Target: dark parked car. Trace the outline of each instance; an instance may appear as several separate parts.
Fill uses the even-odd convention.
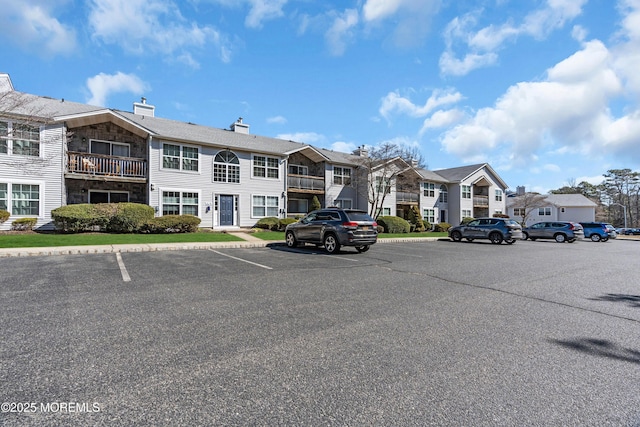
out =
[[[334,209],[330,208],[311,212],[299,221],[288,225],[285,230],[285,238],[287,246],[296,248],[299,244],[310,243],[325,247],[326,252],[333,253],[339,252],[341,246],[354,246],[358,252],[366,252],[377,240],[377,222],[364,211],[345,209]]]
[[[517,240],[522,239],[522,228],[519,223],[511,219],[505,218],[479,218],[473,220],[466,224],[463,224],[450,228],[448,232],[449,236],[453,241],[458,242],[464,238],[468,241],[472,241],[475,239],[489,239],[491,243],[498,244],[504,241],[508,244],[513,244]]]
[[[617,236],[615,229],[612,225],[607,223],[593,222],[584,222],[579,224],[581,224],[584,230],[585,238],[590,239],[595,242],[605,242],[610,239],[615,239]]]
[[[540,239],[553,239],[557,242],[561,243],[566,242],[572,243],[584,237],[584,231],[582,226],[578,223],[558,221],[551,221],[547,222],[539,222],[523,229],[523,240],[529,239],[533,240]]]
[[[640,229],[636,228],[626,228],[628,229],[623,229],[623,233],[621,234],[628,235],[640,235]]]

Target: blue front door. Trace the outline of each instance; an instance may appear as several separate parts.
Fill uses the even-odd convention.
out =
[[[220,226],[226,226],[233,225],[234,200],[234,195],[220,195],[220,201],[219,199],[220,207]]]

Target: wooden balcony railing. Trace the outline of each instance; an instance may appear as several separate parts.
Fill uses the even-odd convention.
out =
[[[312,176],[303,175],[287,174],[287,186],[289,190],[300,190],[312,192],[324,192],[325,186],[324,178]]]
[[[108,176],[130,178],[147,178],[147,164],[146,160],[138,158],[124,157],[95,154],[75,152],[68,152],[67,173],[101,176]]]

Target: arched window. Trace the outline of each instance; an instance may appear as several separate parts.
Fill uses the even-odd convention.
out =
[[[240,183],[240,169],[238,156],[228,150],[218,152],[214,158],[213,173],[213,181],[217,182]]]
[[[447,203],[448,201],[448,190],[446,185],[442,184],[440,187],[440,192],[439,201],[442,203]]]

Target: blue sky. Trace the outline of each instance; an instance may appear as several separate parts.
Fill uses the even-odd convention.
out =
[[[640,0],[118,0],[3,0],[0,72],[10,73],[15,90],[130,111],[143,95],[156,109],[156,116],[226,129],[240,116],[251,126],[251,133],[299,141],[340,151],[350,151],[361,145],[375,146],[388,140],[418,148],[432,170],[488,161],[511,188],[524,184],[530,190],[545,192],[573,181],[598,183],[607,170],[621,168],[640,170]]]

